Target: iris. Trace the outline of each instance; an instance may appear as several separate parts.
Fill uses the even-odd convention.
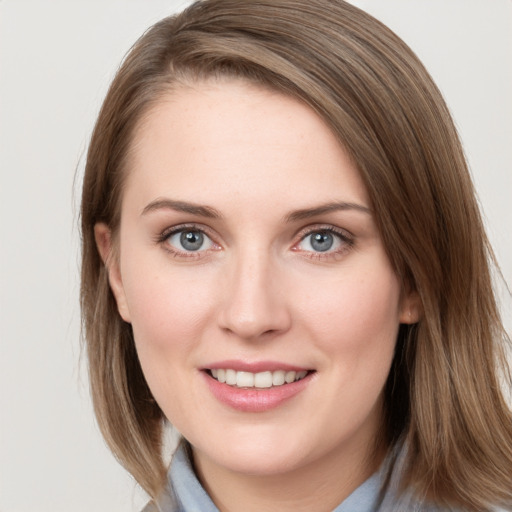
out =
[[[324,252],[328,250],[333,246],[334,240],[333,235],[328,232],[318,232],[311,235],[311,240],[310,242],[311,246],[315,251]]]
[[[195,231],[183,231],[180,236],[180,242],[183,248],[188,251],[195,251],[199,250],[202,246],[204,242],[204,236],[201,232]]]

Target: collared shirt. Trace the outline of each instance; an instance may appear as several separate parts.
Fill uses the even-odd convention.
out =
[[[185,444],[181,443],[173,457],[168,476],[168,487],[166,495],[160,498],[158,505],[150,504],[141,512],[220,512],[217,508],[195,475],[192,464]],[[385,460],[380,469],[353,491],[333,512],[442,512],[443,509],[417,501],[407,494],[398,497],[396,492],[397,480],[393,474],[385,493],[381,495],[381,488],[388,471],[388,465]]]

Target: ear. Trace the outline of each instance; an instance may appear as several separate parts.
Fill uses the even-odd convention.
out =
[[[120,271],[119,260],[116,256],[113,250],[112,234],[110,228],[104,223],[97,223],[94,227],[95,240],[100,255],[107,270],[108,274],[109,284],[116,301],[119,314],[125,322],[130,322],[130,316],[123,284]]]
[[[399,322],[403,324],[413,324],[419,322],[419,321],[423,315],[423,307],[419,293],[416,291],[404,290],[403,296],[401,300]]]

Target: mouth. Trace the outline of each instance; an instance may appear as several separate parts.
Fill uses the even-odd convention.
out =
[[[246,362],[242,361],[223,361],[202,368],[202,373],[208,388],[214,397],[221,403],[240,412],[260,413],[278,408],[310,388],[314,380],[316,370],[300,367],[296,367],[275,361]]]
[[[228,368],[218,368],[216,369],[207,369],[206,372],[209,376],[219,382],[236,388],[245,389],[253,388],[258,389],[265,389],[281,387],[298,381],[303,379],[313,372],[313,370],[302,370],[300,371],[286,370],[263,371],[256,373],[245,371],[238,371]]]

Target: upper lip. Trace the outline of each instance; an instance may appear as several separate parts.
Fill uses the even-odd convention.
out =
[[[311,370],[311,368],[294,365],[276,361],[253,361],[253,362],[237,360],[225,360],[223,361],[218,361],[208,364],[203,367],[204,370],[221,369],[231,369],[237,371],[242,371],[254,373],[257,373],[265,371],[276,371],[280,370],[289,371],[306,371]]]

